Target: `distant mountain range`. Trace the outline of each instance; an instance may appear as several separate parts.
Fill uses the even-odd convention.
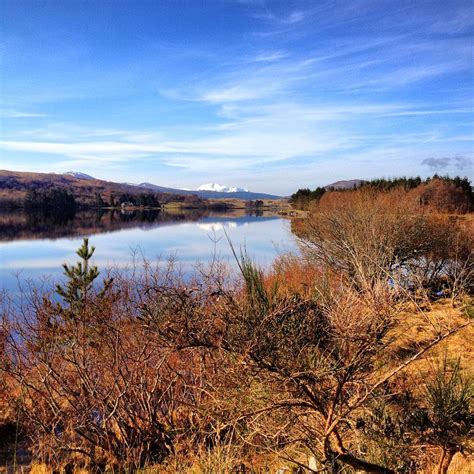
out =
[[[281,199],[281,196],[263,193],[252,192],[245,188],[233,186],[227,186],[214,183],[209,183],[201,185],[195,190],[184,188],[173,188],[165,187],[146,182],[138,184],[130,183],[121,183],[130,186],[143,188],[157,192],[187,195],[192,194],[206,199],[213,198],[233,198],[245,200],[270,199]],[[333,189],[338,190],[351,189],[359,186],[365,182],[359,179],[342,180],[326,185],[325,190]],[[82,172],[72,171],[62,174],[84,180],[94,180],[95,178]]]
[[[117,197],[124,194],[139,195],[147,193],[154,193],[159,202],[164,203],[175,201],[188,203],[188,205],[205,206],[201,199],[215,199],[230,198],[244,200],[282,199],[280,196],[262,193],[254,193],[242,188],[223,186],[214,183],[201,186],[199,190],[185,190],[160,186],[150,183],[133,184],[129,183],[119,183],[97,179],[82,172],[72,171],[65,173],[35,173],[0,170],[0,207],[21,207],[27,192],[31,190],[58,188],[66,189],[72,193],[80,206],[94,206],[101,199],[107,203],[111,202],[113,196]]]
[[[125,183],[120,183],[129,186],[137,186],[147,188],[152,186],[157,187],[161,189],[170,189],[178,191],[192,191],[190,192],[207,191],[225,193],[245,192],[249,192],[249,190],[245,188],[224,186],[216,183],[210,183],[204,184],[200,186],[195,190],[187,188],[172,188],[155,185],[151,183],[143,183],[139,184],[127,182]],[[70,176],[78,179],[87,180],[92,180],[97,179],[92,176],[78,171],[69,171],[61,174],[63,176]]]
[[[171,188],[160,186],[150,183],[145,182],[138,185],[139,187],[158,192],[167,192],[177,194],[196,195],[202,198],[211,199],[232,198],[246,200],[280,199],[283,198],[280,196],[263,193],[252,192],[244,188],[230,187],[224,186],[217,184],[206,184],[201,186],[196,190]]]
[[[22,206],[28,191],[46,191],[54,188],[65,189],[74,195],[77,204],[82,207],[94,207],[102,200],[106,203],[112,203],[112,197],[116,200],[119,196],[128,195],[154,194],[157,200],[163,204],[170,202],[186,202],[190,205],[198,206],[202,204],[200,197],[189,196],[179,190],[175,193],[171,191],[163,192],[148,190],[135,186],[96,179],[83,173],[71,172],[61,174],[53,173],[37,173],[0,170],[0,208],[8,207],[13,208]]]
[[[161,194],[160,201],[166,202],[174,200],[193,199],[189,196],[196,196],[202,199],[216,199],[263,200],[273,200],[284,199],[284,197],[272,194],[253,192],[245,188],[233,186],[226,186],[215,183],[202,184],[197,190],[172,188],[145,182],[139,184],[131,183],[118,183],[97,179],[87,174],[77,171],[69,171],[65,173],[29,173],[0,170],[0,204],[10,203],[14,204],[23,200],[27,189],[49,188],[54,185],[71,190],[79,200],[85,204],[93,200],[100,193],[104,199],[109,199],[112,194],[117,196],[124,193],[139,194],[147,191]],[[328,189],[350,189],[358,186],[364,181],[357,179],[334,182],[324,187]]]
[[[191,193],[203,197],[237,197],[240,199],[278,199],[283,197],[264,193],[254,193],[245,188],[232,186],[226,186],[215,183],[209,183],[201,185],[195,190],[184,188],[172,188],[160,186],[150,183],[145,182],[140,184],[128,183],[121,183],[130,186],[138,186],[147,189],[164,192],[187,194]],[[359,179],[353,179],[351,180],[340,180],[324,186],[327,190],[332,189],[337,190],[352,189],[359,186],[366,181]],[[91,176],[80,172],[71,171],[63,174],[82,179],[96,179]],[[240,197],[242,195],[247,197]]]
[[[156,192],[177,194],[184,195],[196,195],[201,198],[210,199],[232,198],[246,200],[281,199],[283,198],[280,196],[264,193],[252,192],[245,188],[230,186],[226,186],[215,183],[209,183],[201,185],[195,190],[183,188],[173,188],[156,185],[152,183],[145,182],[138,184],[128,183],[121,183],[122,185],[138,187]],[[94,180],[95,178],[82,172],[70,171],[62,175],[70,176],[78,179],[87,180]]]

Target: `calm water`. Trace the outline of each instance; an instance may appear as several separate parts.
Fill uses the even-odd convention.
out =
[[[132,213],[109,213],[104,214],[84,213],[66,218],[42,215],[0,214],[0,278],[2,287],[11,291],[17,291],[19,281],[31,281],[36,285],[46,277],[47,281],[58,281],[62,276],[62,262],[74,263],[77,259],[75,252],[80,245],[83,237],[88,236],[92,245],[96,247],[94,262],[100,268],[130,266],[134,260],[145,258],[152,261],[158,258],[164,259],[174,255],[187,272],[197,263],[205,263],[216,253],[222,259],[234,264],[232,253],[225,234],[230,238],[236,249],[245,246],[248,253],[262,266],[270,265],[278,254],[296,250],[288,221],[277,216],[265,215],[258,216],[227,213],[215,214],[200,212],[167,214],[158,212]]]

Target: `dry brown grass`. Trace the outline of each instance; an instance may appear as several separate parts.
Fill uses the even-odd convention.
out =
[[[474,458],[471,456],[469,457],[458,452],[454,457],[450,466],[448,470],[448,474],[474,474]],[[428,472],[425,473],[428,474]]]
[[[399,351],[401,356],[406,356],[412,351],[416,351],[418,346],[426,343],[434,338],[437,334],[445,332],[452,328],[464,323],[466,319],[466,313],[472,306],[472,300],[467,299],[454,308],[448,300],[438,300],[434,302],[426,302],[419,305],[412,303],[406,306],[399,316],[399,323],[391,333],[396,339],[394,350]],[[459,357],[462,368],[466,375],[474,376],[474,328],[472,324],[438,344],[422,358],[415,362],[409,370],[414,374],[419,373],[422,378],[434,364],[439,363],[446,353],[452,358]],[[415,340],[417,345],[412,345]]]
[[[38,463],[33,462],[30,467],[30,474],[52,474],[53,470],[52,468],[47,466],[46,464]]]

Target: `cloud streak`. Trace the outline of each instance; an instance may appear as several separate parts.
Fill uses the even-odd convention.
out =
[[[47,117],[47,114],[35,112],[27,112],[23,111],[13,110],[9,109],[11,110],[4,110],[0,111],[0,116],[7,118],[12,118],[16,119],[16,118],[20,119],[25,118],[30,118]]]

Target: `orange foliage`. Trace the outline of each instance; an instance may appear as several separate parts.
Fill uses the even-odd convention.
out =
[[[369,188],[360,188],[355,190],[345,191],[332,191],[326,192],[318,202],[314,201],[310,207],[314,210],[315,208],[321,210],[330,210],[336,207],[350,205],[359,199],[361,195],[371,195],[376,196],[378,200],[389,206],[392,204],[398,204],[402,201],[413,211],[417,211],[447,213],[456,213],[463,214],[471,211],[473,204],[470,197],[461,187],[457,187],[454,183],[441,179],[434,178],[428,182],[410,190],[400,187],[385,191]]]

